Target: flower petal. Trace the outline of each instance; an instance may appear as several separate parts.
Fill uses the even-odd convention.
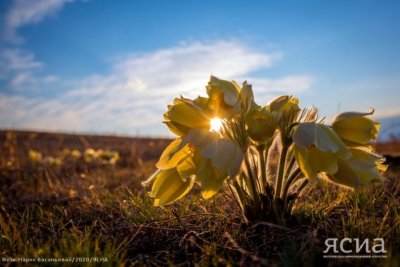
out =
[[[361,182],[359,176],[351,167],[345,160],[338,160],[338,171],[334,174],[330,174],[328,175],[328,179],[335,183],[353,188],[359,186]]]
[[[338,156],[333,153],[334,152],[328,151],[324,152],[313,146],[310,146],[306,148],[294,144],[294,147],[293,147],[296,160],[301,170],[307,178],[311,180],[316,179],[318,174],[322,172],[330,174],[336,173],[338,169],[338,163],[337,165]]]
[[[168,111],[164,114],[164,118],[171,121],[179,124],[186,127],[191,128],[200,128],[204,127],[209,128],[210,123],[209,119],[201,108],[195,105],[191,100],[181,98],[176,100],[175,98],[174,105],[170,106]]]
[[[166,149],[163,152],[159,160],[156,165],[157,168],[164,170],[174,168],[177,166],[180,161],[186,157],[191,156],[191,152],[189,144],[187,144],[182,147],[182,139],[176,139],[168,145]]]
[[[362,117],[366,116],[371,115],[374,113],[374,109],[372,109],[368,112],[344,112],[337,115],[335,117],[333,120],[333,123],[343,120],[344,120],[352,118]]]
[[[242,85],[242,88],[239,94],[239,97],[243,104],[245,109],[245,113],[246,113],[250,110],[253,105],[255,105],[254,98],[254,94],[252,89],[252,85],[247,83],[247,81],[244,81]]]
[[[189,132],[190,128],[186,126],[180,124],[176,122],[170,121],[167,115],[163,117],[167,119],[167,121],[162,122],[166,124],[170,131],[176,135],[181,137],[185,135]]]
[[[339,155],[340,157],[345,158],[349,158],[351,155],[346,146],[342,141],[331,128],[325,125],[319,123],[311,122],[304,122],[306,123],[301,123],[296,127],[292,137],[295,144],[300,147],[305,148],[310,146],[314,146],[323,152],[327,152],[329,151]]]
[[[254,141],[263,142],[270,140],[273,136],[278,126],[277,112],[272,112],[264,108],[262,109],[254,109],[248,112],[245,117],[246,121],[247,131],[249,135]]]
[[[207,89],[207,93],[209,97],[208,103],[208,107],[213,111],[215,116],[223,117],[234,107],[239,103],[239,94],[240,88],[235,81],[231,82],[219,79],[213,76],[211,76],[210,80],[206,88]]]
[[[285,113],[291,112],[295,112],[296,114],[300,111],[300,107],[298,106],[299,102],[300,101],[296,98],[291,96],[283,95],[285,96],[281,96],[277,97],[268,103],[266,107],[268,109],[271,111],[282,112],[287,112]]]
[[[201,191],[202,197],[206,199],[211,197],[215,194],[223,187],[223,183],[227,176],[220,173],[214,168],[213,167],[211,163],[211,160],[203,158],[200,162],[199,165],[198,169],[196,173],[196,176],[200,183],[202,188],[202,193]]]
[[[380,182],[384,181],[379,171],[385,171],[387,166],[383,164],[384,159],[378,155],[374,154],[362,149],[356,149],[352,148],[350,150],[352,154],[352,158],[346,160],[346,161],[339,159],[338,162],[339,169],[336,173],[329,176],[328,178],[334,182],[347,186],[352,187],[356,187],[361,185],[365,185],[369,184],[373,182]]]
[[[351,159],[347,160],[347,162],[351,167],[359,176],[361,184],[368,184],[374,181],[380,182],[384,181],[379,171],[386,171],[388,165],[384,165],[383,163],[385,159],[377,154],[371,153],[367,151],[359,149],[350,149],[353,156]]]
[[[220,137],[215,132],[211,132],[209,128],[196,128],[198,129],[193,129],[189,131],[187,136],[184,138],[184,142],[192,144],[198,147],[203,148],[207,145],[216,140]]]
[[[211,159],[212,165],[222,172],[228,174],[231,178],[235,177],[239,170],[243,159],[243,153],[238,145],[229,139],[225,139],[221,138],[207,145],[204,149],[202,155],[206,158]]]
[[[367,113],[352,112],[348,112],[342,113],[336,116],[333,122],[332,126],[334,130],[348,145],[352,145],[352,143],[358,144],[365,145],[372,141],[376,140],[380,128],[380,124],[369,118],[365,117],[367,115],[371,115],[373,112],[373,110]]]
[[[179,199],[188,193],[192,187],[194,182],[194,178],[190,178],[185,181],[180,177],[176,169],[172,169],[166,170],[160,172],[155,179],[154,184],[153,182],[152,190],[149,195],[155,199],[154,205],[159,206],[170,204],[170,203]]]
[[[196,165],[193,159],[193,157],[191,153],[189,156],[187,156],[180,161],[177,166],[177,170],[180,176],[185,180],[192,175],[194,175],[196,171]]]

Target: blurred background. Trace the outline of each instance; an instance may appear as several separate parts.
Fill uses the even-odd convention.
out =
[[[234,79],[240,83],[245,80],[252,84],[258,104],[265,105],[274,97],[284,94],[296,95],[303,107],[315,105],[328,122],[340,111],[367,111],[372,107],[376,109],[374,118],[382,123],[381,141],[400,138],[400,106],[398,93],[400,89],[400,17],[400,3],[396,1],[284,1],[164,1],[50,0],[1,0],[0,5],[1,36],[0,41],[0,128],[29,130],[162,137],[170,137],[168,131],[161,121],[167,104],[180,95],[192,97],[205,94],[205,86],[211,74],[223,79]]]

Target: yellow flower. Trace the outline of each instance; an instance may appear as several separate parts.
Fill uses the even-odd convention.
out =
[[[196,166],[193,159],[194,153],[194,148],[191,144],[182,142],[182,139],[176,139],[165,149],[156,165],[158,169],[162,170],[166,170],[174,168],[178,171],[179,175],[186,179],[187,178],[194,174],[196,170]]]
[[[362,145],[366,145],[377,138],[380,128],[380,124],[369,118],[365,117],[365,116],[373,114],[374,110],[370,110],[372,111],[366,113],[354,112],[348,112],[342,113],[336,116],[333,121],[332,127],[337,134],[342,138],[347,145],[352,146]]]
[[[62,160],[59,158],[48,156],[44,158],[42,162],[43,164],[51,166],[60,166],[62,164]]]
[[[208,107],[213,113],[213,115],[221,118],[231,114],[231,113],[239,110],[240,108],[239,94],[241,90],[240,86],[234,81],[231,82],[219,79],[213,76],[212,75],[209,82],[206,87],[208,96],[209,96],[208,103]]]
[[[247,131],[249,135],[254,141],[261,142],[265,142],[269,140],[273,137],[278,125],[277,118],[277,113],[269,111],[265,108],[254,108],[248,112],[246,116],[246,121]]]
[[[208,198],[212,196],[222,188],[224,182],[228,176],[234,178],[239,171],[244,156],[239,146],[231,140],[224,138],[220,138],[219,135],[206,129],[193,129],[188,133],[183,142],[191,145],[194,152],[193,159],[194,164],[196,167],[196,177],[202,188],[202,195],[204,198]]]
[[[294,153],[298,164],[303,173],[311,180],[317,178],[318,173],[326,173],[333,174],[338,171],[338,158],[346,159],[351,156],[351,154],[345,145],[330,127],[322,124],[311,122],[307,122],[305,123],[300,123],[295,129],[293,135],[294,149]]]
[[[229,176],[234,177],[239,170],[243,155],[239,148],[231,140],[219,138],[218,134],[211,132],[207,129],[203,128],[189,130],[187,137],[177,139],[170,143],[164,151],[156,165],[161,172],[166,171],[175,170],[174,172],[184,181],[195,178],[202,188],[202,195],[205,199],[211,197],[221,189],[225,180]],[[158,178],[156,175],[144,183],[147,184]],[[157,187],[158,194],[163,194],[164,187],[160,188]],[[181,189],[181,187],[175,186],[176,190]],[[174,181],[177,183],[181,180]]]
[[[40,152],[33,150],[29,150],[29,152],[28,152],[30,160],[34,162],[40,162],[42,159],[42,154]]]
[[[202,129],[195,129],[190,131],[185,140],[194,146],[195,146],[195,161],[197,166],[198,166],[196,175],[199,179],[204,190],[212,193],[207,193],[209,197],[219,190],[222,186],[224,181],[228,176],[234,178],[239,171],[244,155],[239,146],[234,141],[225,138],[221,138],[218,134]],[[204,192],[202,196],[206,197]]]
[[[75,158],[80,158],[81,156],[81,152],[79,150],[75,149],[73,151],[72,149],[71,156]]]
[[[202,128],[210,129],[210,122],[215,118],[223,119],[231,117],[240,111],[242,101],[246,105],[253,102],[253,95],[251,87],[247,82],[243,82],[243,89],[241,89],[235,81],[230,82],[211,76],[210,80],[207,86],[207,93],[210,98],[200,97],[200,96],[193,100],[181,97],[174,100],[173,105],[168,105],[168,110],[164,115],[164,122],[173,133],[182,137],[188,134],[191,129]]]
[[[244,81],[242,85],[242,88],[239,94],[239,98],[243,104],[244,110],[245,108],[245,113],[249,112],[250,110],[253,106],[257,106],[254,101],[254,96],[252,88],[252,85],[248,84],[247,81]]]
[[[164,115],[165,123],[173,133],[179,136],[183,136],[187,134],[190,129],[197,128],[210,128],[210,119],[204,110],[192,100],[181,97],[175,99],[173,105],[168,105],[168,111]]]
[[[299,106],[298,107],[299,101],[297,98],[290,96],[284,95],[286,96],[280,96],[274,99],[268,104],[267,104],[266,108],[272,111],[287,113],[293,112],[295,116],[296,115],[297,115],[300,110],[301,110]]]
[[[186,179],[182,179],[178,172],[176,168],[165,170],[161,170],[155,173],[154,180],[151,191],[149,195],[154,198],[155,198],[154,203],[155,206],[161,206],[169,204],[181,198],[189,192],[192,187],[194,182],[194,178],[190,177]]]
[[[118,152],[117,151],[103,150],[101,149],[96,151],[96,159],[100,162],[104,164],[106,164],[115,165],[117,161],[118,161],[120,157]]]
[[[211,197],[219,191],[223,186],[223,184],[228,175],[222,173],[212,166],[211,159],[199,158],[198,164],[198,168],[196,173],[196,177],[201,186],[202,190],[201,192],[202,196],[206,199]]]
[[[212,166],[216,168],[221,172],[227,175],[233,179],[239,171],[244,156],[239,146],[233,141],[225,138],[214,140],[214,141],[204,147],[202,154],[203,157],[211,160]]]
[[[88,149],[85,149],[83,157],[84,157],[85,162],[90,162],[94,161],[97,155],[97,154],[96,150],[95,150],[91,148],[86,148]]]
[[[339,159],[338,164],[339,167],[337,172],[333,174],[327,175],[328,179],[336,183],[351,187],[356,187],[362,185],[366,185],[375,182],[382,182],[383,180],[380,171],[386,171],[387,165],[383,164],[384,160],[381,156],[374,154],[362,149],[357,149],[353,148],[349,150],[352,154],[352,158],[345,160]]]

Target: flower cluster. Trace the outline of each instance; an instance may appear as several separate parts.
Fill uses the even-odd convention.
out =
[[[65,148],[60,155],[56,157],[50,156],[43,157],[42,153],[35,150],[29,150],[28,154],[29,158],[32,163],[38,164],[46,166],[59,166],[68,161],[75,161],[82,159],[86,163],[99,163],[103,165],[115,165],[120,158],[118,151],[105,150],[101,149],[95,150],[91,148],[86,148],[83,153],[76,149],[70,150]]]
[[[115,165],[120,158],[119,154],[117,151],[105,150],[101,149],[95,150],[91,148],[87,148],[83,153],[83,157],[86,163],[97,162],[106,165]]]
[[[164,151],[156,165],[158,169],[143,185],[152,184],[150,195],[155,199],[155,205],[166,205],[186,195],[196,183],[200,185],[203,198],[210,198],[221,189],[226,181],[246,216],[251,217],[246,209],[251,208],[256,214],[262,212],[265,202],[274,203],[274,199],[286,204],[280,204],[284,210],[288,208],[287,198],[296,181],[312,181],[319,177],[324,177],[335,183],[349,187],[356,187],[382,180],[380,172],[386,169],[382,157],[373,153],[371,145],[378,135],[379,124],[367,117],[374,111],[366,113],[348,112],[336,116],[331,125],[326,125],[318,117],[316,109],[301,109],[297,98],[286,96],[277,97],[264,107],[255,103],[251,85],[245,82],[240,87],[236,82],[225,81],[212,76],[206,87],[207,97],[200,96],[195,99],[176,98],[164,116],[164,122],[177,137]],[[269,150],[277,145],[280,149],[280,160],[274,175],[267,175]],[[302,190],[306,182],[296,188]]]

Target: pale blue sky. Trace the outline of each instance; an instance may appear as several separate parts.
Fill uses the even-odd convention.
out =
[[[0,42],[0,128],[12,128],[80,132],[110,133],[167,136],[169,131],[160,123],[167,104],[181,94],[192,97],[202,93],[210,74],[226,79],[234,79],[241,83],[245,78],[252,84],[259,104],[266,104],[271,98],[281,94],[292,94],[300,98],[302,106],[316,105],[329,121],[338,111],[353,110],[367,111],[370,107],[376,107],[376,119],[400,116],[398,92],[400,88],[400,4],[395,1],[183,1],[39,0],[2,0],[0,4],[1,33]]]

